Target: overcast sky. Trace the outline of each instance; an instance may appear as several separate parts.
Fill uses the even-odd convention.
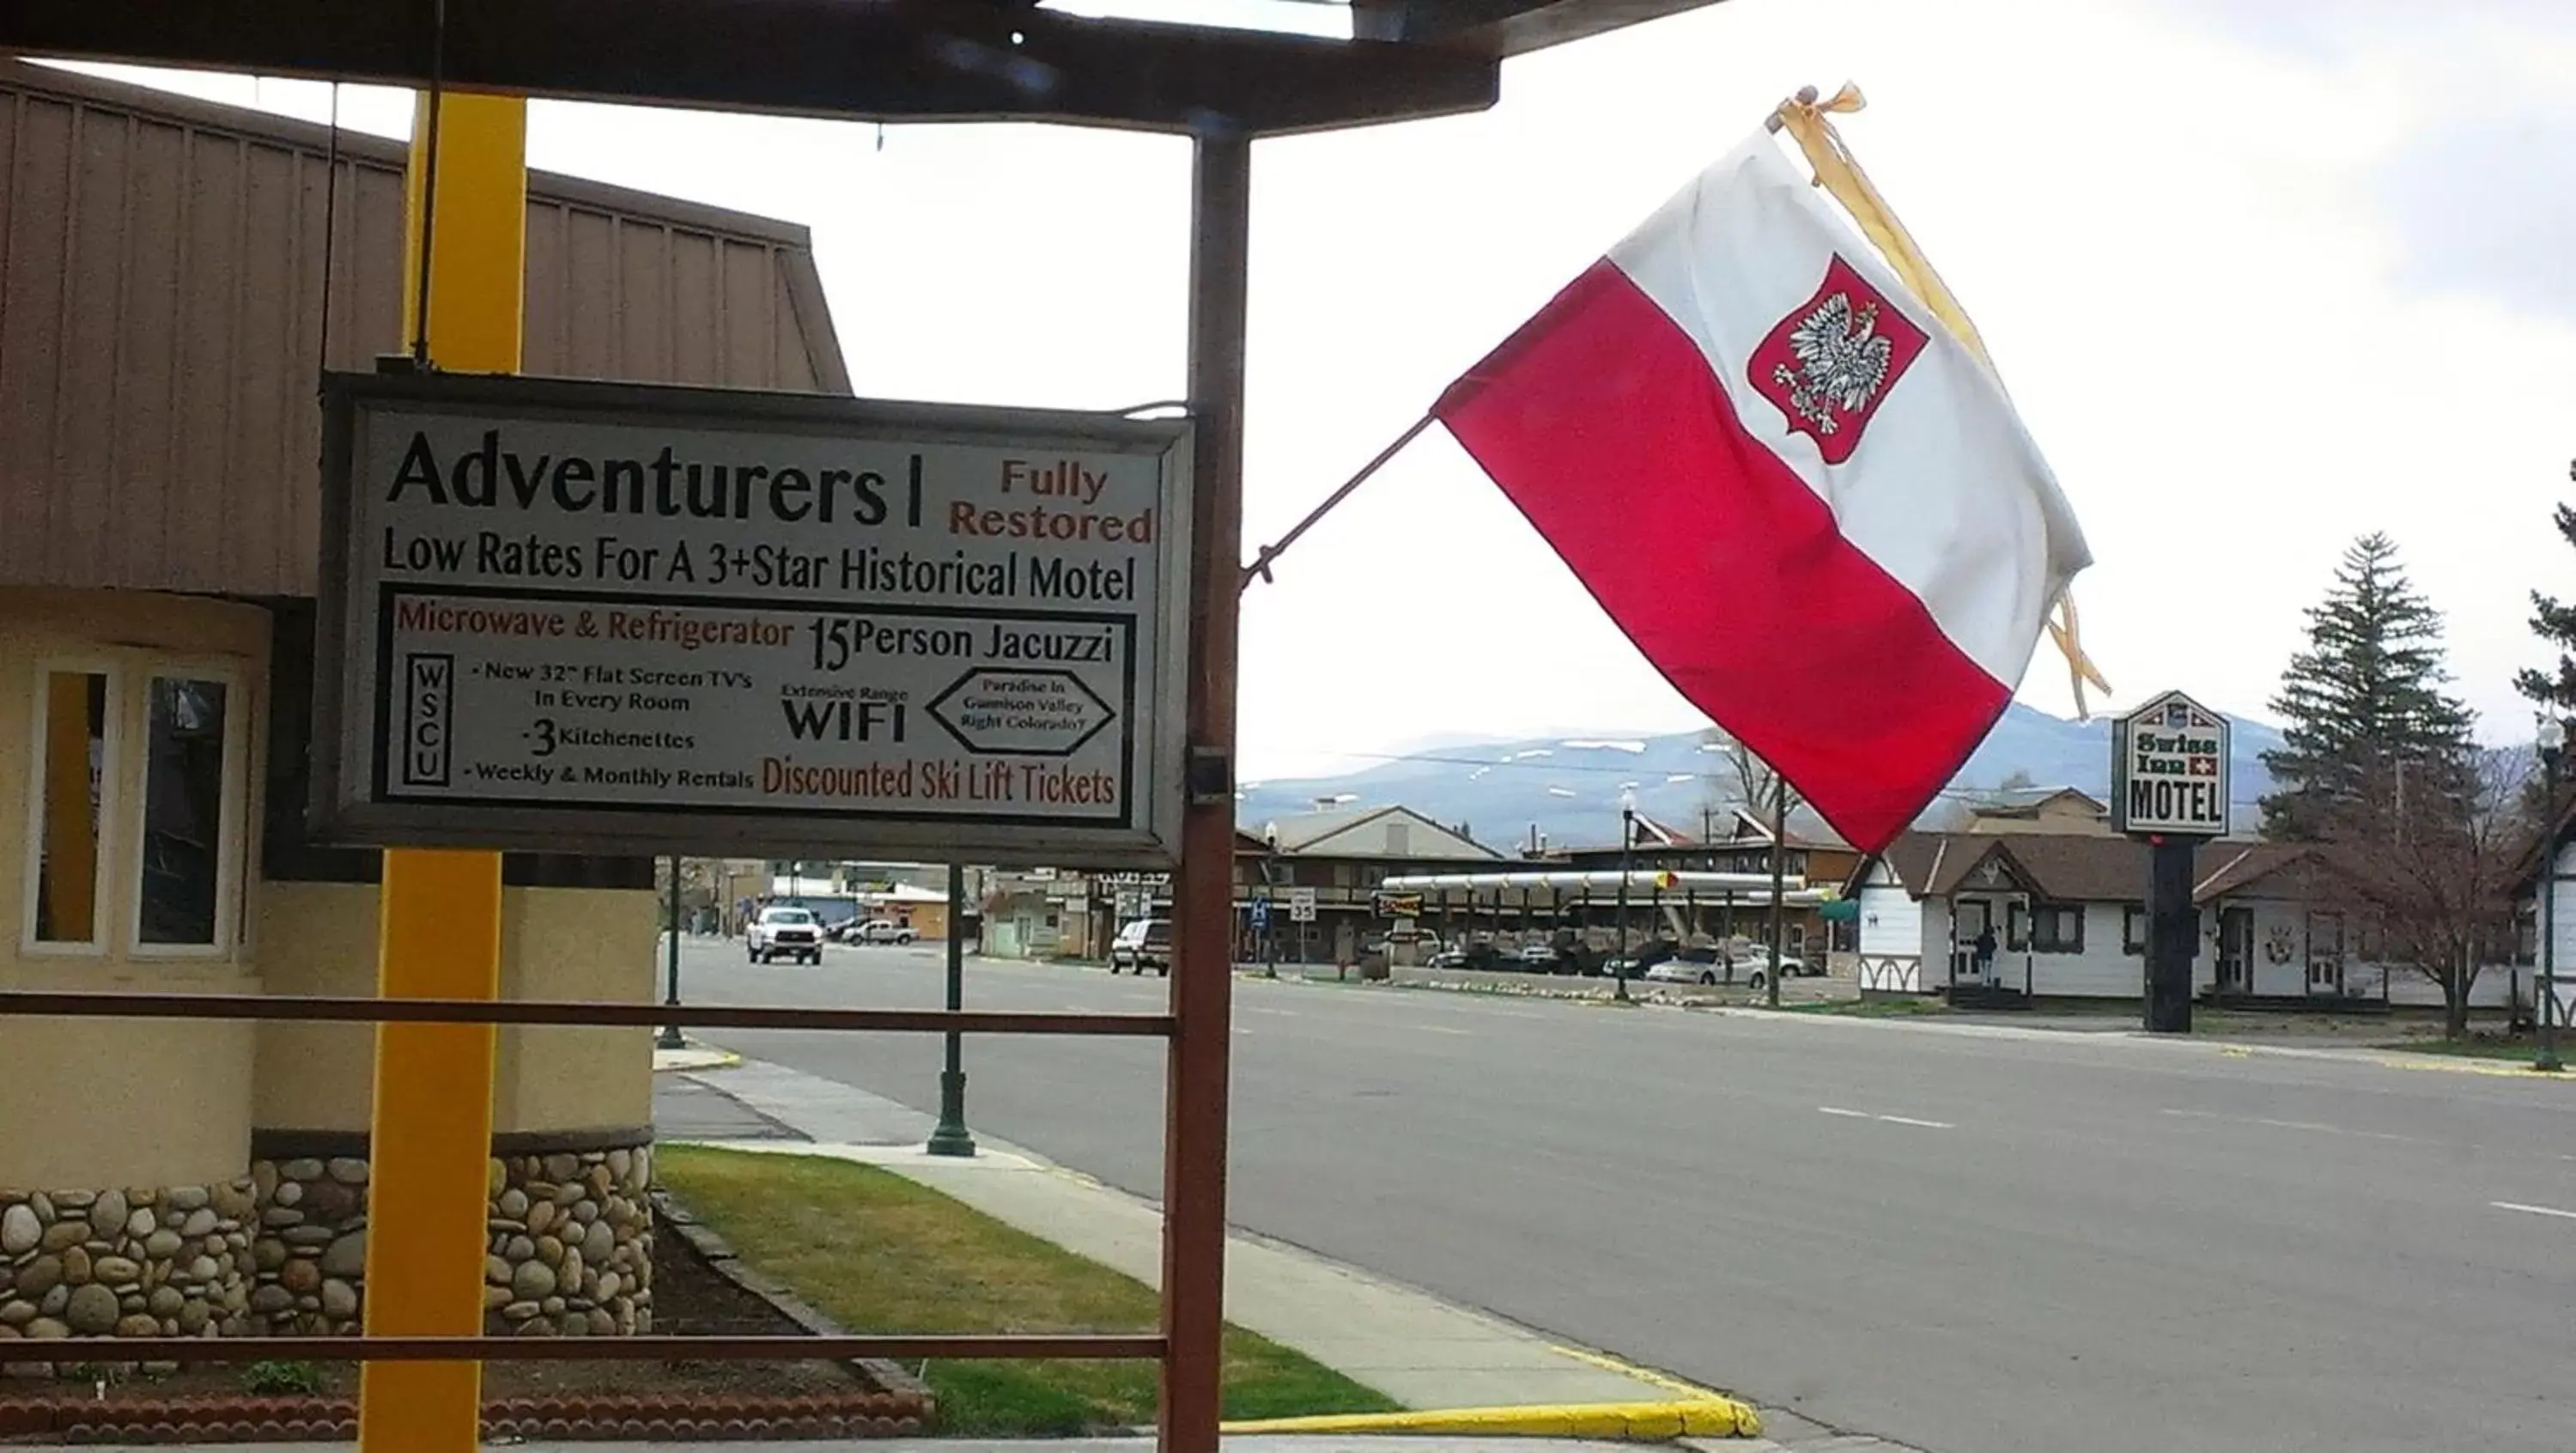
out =
[[[2077,582],[2088,646],[2127,702],[2179,686],[2228,711],[2261,713],[2341,550],[2357,533],[2384,528],[2448,623],[2454,676],[2493,741],[2529,732],[2510,673],[2544,658],[2525,625],[2533,586],[2576,595],[2576,558],[2548,525],[2567,484],[2576,359],[2576,5],[2560,0],[1943,0],[1736,0],[1509,64],[1499,108],[1473,117],[1261,143],[1256,150],[1246,548],[1272,537],[1419,414],[1446,382],[1799,85],[1859,81],[1872,103],[1844,135],[1974,317],[2084,524],[2098,563]],[[531,111],[531,164],[808,223],[857,389],[888,397],[1113,408],[1181,393],[1188,147],[1171,139],[1022,126],[891,128],[539,102]],[[1435,429],[1288,556],[1245,607],[1244,776],[1338,769],[1441,735],[1680,730],[1704,724],[1642,661],[1458,448]],[[320,119],[327,87],[190,75],[168,84]],[[409,124],[404,94],[348,90],[343,120],[393,135]],[[2021,690],[2030,705],[2071,713],[2064,667],[2043,647]]]

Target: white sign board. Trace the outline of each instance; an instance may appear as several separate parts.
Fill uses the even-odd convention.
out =
[[[2113,723],[2112,821],[2116,830],[2137,835],[2220,836],[2230,828],[2230,769],[2231,727],[2227,720],[2176,691],[2158,697]]]
[[[616,851],[818,851],[1167,864],[1178,850],[1187,517],[1187,425],[1099,416],[508,378],[340,375],[326,388],[325,535],[315,809],[317,831],[334,842]]]
[[[1310,887],[1293,887],[1288,890],[1289,917],[1291,921],[1301,923],[1316,921],[1316,891]]]

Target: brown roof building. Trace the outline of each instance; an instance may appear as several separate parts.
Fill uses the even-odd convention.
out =
[[[375,989],[378,854],[314,848],[302,828],[318,547],[319,370],[359,369],[400,348],[404,150],[399,144],[0,59],[0,823],[0,893],[0,987],[366,995]],[[31,1193],[139,1188],[214,1212],[215,1229],[135,1248],[146,1284],[187,1288],[156,1331],[342,1331],[358,1317],[364,1194],[350,1189],[370,1125],[372,1033],[366,1026],[87,1019],[1,1023],[0,1206],[15,1226],[68,1204]],[[529,177],[525,366],[530,373],[846,393],[848,382],[803,227],[557,176]],[[512,1180],[548,1156],[579,1161],[601,1224],[639,1223],[649,1162],[650,1058],[646,1030],[502,1030],[494,1083],[495,1149]],[[504,866],[503,993],[557,999],[649,999],[656,914],[644,860],[514,856]],[[631,1331],[650,1322],[650,1299],[628,1280],[613,1298],[567,1297],[558,1330]],[[230,1235],[253,1237],[253,1256],[210,1251]],[[201,1254],[220,1264],[215,1278],[177,1275]]]

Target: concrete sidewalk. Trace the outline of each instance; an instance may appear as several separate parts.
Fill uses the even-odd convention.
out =
[[[512,1453],[667,1453],[676,1446],[692,1453],[889,1453],[1151,1453],[1155,1445],[1150,1435],[1052,1440],[912,1438],[841,1441],[642,1443],[584,1442],[511,1444]],[[1224,1437],[1224,1453],[1636,1453],[1636,1443],[1554,1438],[1434,1438],[1394,1435],[1255,1434]],[[1766,1439],[1679,1439],[1670,1446],[1706,1453],[1911,1453],[1876,1439],[1825,1436],[1821,1440],[1781,1443]],[[233,1453],[349,1453],[347,1443],[233,1445]],[[141,1445],[88,1445],[107,1453],[148,1453]]]
[[[1703,1388],[1555,1342],[1544,1335],[1288,1246],[1235,1232],[1227,1256],[1227,1318],[1314,1358],[1412,1408],[1441,1409],[1524,1405],[1658,1402],[1719,1396]],[[1161,1219],[1156,1205],[982,1136],[972,1159],[932,1157],[921,1150],[934,1122],[927,1114],[828,1079],[750,1059],[731,1070],[658,1076],[656,1113],[667,1138],[838,1158],[884,1167],[1003,1221],[1144,1282],[1159,1284]],[[1319,1453],[1325,1444],[1301,1440],[1296,1446]]]

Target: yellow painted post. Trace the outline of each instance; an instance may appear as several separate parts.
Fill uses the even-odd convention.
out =
[[[492,1026],[387,1024],[378,1026],[373,1111],[370,1223],[365,1273],[365,1331],[371,1335],[475,1335],[482,1325],[495,1032]],[[524,99],[448,94],[437,108],[435,152],[429,146],[431,108],[423,97],[416,112],[408,178],[405,338],[417,328],[420,268],[429,268],[427,342],[430,362],[450,372],[510,373],[520,365],[525,232]],[[494,851],[392,850],[383,855],[379,991],[386,998],[494,999],[499,990],[501,859]],[[368,1363],[361,1376],[361,1453],[469,1453],[478,1446],[479,1363]],[[423,207],[434,207],[427,258],[421,256]],[[425,186],[432,154],[437,170],[435,190]]]
[[[93,942],[96,898],[96,829],[91,798],[90,725],[90,675],[58,671],[48,681],[43,838],[29,849],[43,854],[52,867],[47,876],[47,906],[54,938],[64,941]]]

